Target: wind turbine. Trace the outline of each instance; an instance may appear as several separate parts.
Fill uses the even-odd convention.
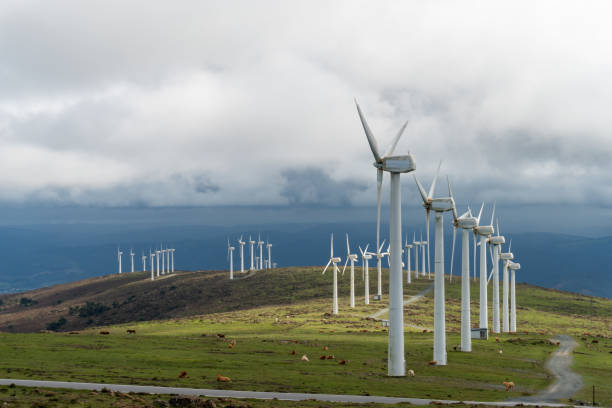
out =
[[[484,328],[488,329],[488,301],[487,286],[488,282],[487,275],[487,270],[486,251],[489,238],[494,232],[493,221],[495,213],[495,203],[492,212],[491,221],[490,225],[477,225],[474,230],[480,237],[479,246],[480,244],[480,278],[479,323],[480,328]]]
[[[405,376],[404,343],[403,301],[401,237],[401,197],[400,174],[414,171],[416,167],[413,156],[409,153],[403,156],[392,156],[396,146],[408,123],[406,121],[383,156],[379,154],[376,140],[359,106],[355,100],[359,116],[375,161],[374,165],[377,170],[377,185],[378,189],[377,206],[377,250],[379,245],[380,231],[380,210],[382,179],[383,171],[389,172],[391,181],[390,202],[390,261],[389,284],[389,332],[388,355],[388,376]]]
[[[421,249],[421,255],[422,271],[421,273],[422,277],[426,277],[426,254],[428,250],[428,241],[423,241],[422,236],[422,232],[420,240],[421,239],[420,243]],[[429,270],[428,280],[429,279],[431,279],[431,274]]]
[[[175,271],[174,254],[175,250],[173,247],[171,250],[172,261],[171,262],[171,272],[174,273]]]
[[[364,292],[365,304],[369,306],[369,261],[372,257],[367,251],[369,244],[365,246],[365,250],[362,250],[360,246],[359,248],[362,258],[362,266],[364,285]]]
[[[500,327],[499,282],[499,260],[500,246],[505,243],[505,238],[499,234],[499,225],[497,222],[497,235],[490,237],[489,241],[493,248],[492,254],[493,270],[492,274],[493,282],[493,327],[492,331],[495,333],[500,333]]]
[[[415,175],[414,178],[423,201],[423,206],[426,208],[427,220],[429,220],[429,213],[432,209],[435,214],[435,225],[434,238],[435,242],[434,263],[434,346],[433,360],[439,365],[447,365],[445,322],[445,314],[444,271],[443,216],[444,212],[453,211],[454,207],[454,202],[450,189],[448,197],[444,197],[434,198],[435,186],[440,167],[439,167],[431,187],[427,194]]]
[[[165,257],[166,250],[162,247],[164,246],[160,244],[161,250],[160,248],[161,260],[161,271],[162,275],[165,275],[166,273],[165,265],[166,255]]]
[[[145,272],[146,272],[146,261],[147,257],[144,253],[143,251],[141,256],[143,268],[142,270]]]
[[[160,257],[161,251],[158,249],[156,249],[155,253],[156,257],[156,261],[157,265],[156,264],[157,270],[157,277],[161,276],[160,275]]]
[[[432,209],[432,204],[433,196],[439,173],[442,162],[440,161],[434,178],[427,194],[424,189],[414,174],[413,176],[423,200],[423,206],[426,211],[426,242],[427,270],[429,275],[429,279],[431,279],[430,256],[430,251],[429,247],[430,237],[429,231],[430,225],[430,213]],[[425,272],[425,262],[423,262],[423,276]],[[423,244],[422,237],[421,239],[421,244]],[[425,260],[425,257],[422,258]]]
[[[406,280],[408,284],[411,284],[411,273],[410,269],[411,263],[411,251],[412,245],[408,243],[407,238],[405,235],[405,242],[404,247],[407,254],[406,267]]]
[[[259,264],[258,268],[259,270],[263,270],[263,246],[265,243],[265,242],[261,240],[261,236],[259,235],[258,241],[257,243],[259,250]]]
[[[240,248],[240,257],[241,269],[241,273],[244,273],[244,245],[247,243],[244,241],[242,241],[242,234],[240,238],[238,241]]]
[[[167,273],[169,274],[171,273],[170,262],[170,255],[172,251],[171,249],[167,247],[166,250],[166,258],[167,256],[166,265]]]
[[[271,249],[273,245],[272,244],[268,242],[266,245],[266,246],[268,253],[268,257],[267,268],[270,269],[272,268],[271,253]]]
[[[338,313],[338,285],[337,276],[338,270],[337,263],[341,262],[341,259],[338,257],[334,257],[333,252],[333,234],[332,232],[330,242],[330,259],[324,269],[322,273],[324,275],[331,262],[333,265],[333,306],[332,313],[337,316]]]
[[[229,261],[229,269],[230,275],[229,279],[232,280],[233,280],[233,252],[235,248],[236,247],[231,246],[229,240],[229,238],[227,242],[228,248],[227,257]]]
[[[413,233],[413,245],[415,248],[415,278],[418,279],[419,275],[419,257],[420,245],[421,245],[420,241],[416,241],[415,238],[415,233]]]
[[[131,271],[133,274],[134,270],[134,255],[135,255],[132,248],[131,250],[130,248],[130,252],[129,254],[131,258]]]
[[[502,298],[502,328],[503,332],[510,332],[509,311],[509,277],[508,271],[509,263],[514,257],[511,251],[511,239],[507,253],[500,253],[500,258],[502,261],[502,279],[503,283]],[[500,249],[501,252],[501,246]]]
[[[461,282],[462,286],[461,295],[461,352],[472,352],[471,335],[471,322],[470,299],[470,278],[469,255],[469,249],[470,233],[477,224],[480,216],[477,218],[473,216],[470,209],[465,213],[458,217],[457,216],[456,208],[453,208],[454,225],[452,254],[451,259],[451,278],[452,273],[456,232],[457,228],[461,228],[462,238],[462,267]],[[450,190],[450,180],[449,182],[449,192]],[[483,208],[481,207],[480,214]]]
[[[355,307],[355,294],[354,273],[354,269],[355,261],[357,261],[358,257],[356,254],[351,254],[350,251],[348,232],[346,234],[347,252],[347,257],[343,269],[342,273],[343,275],[348,262],[350,261],[351,265],[350,266],[351,273],[350,276],[350,307],[353,308]]]
[[[152,253],[150,248],[149,256],[150,262],[151,276],[151,280],[154,280],[155,275],[155,271],[154,264],[155,253]]]
[[[377,247],[377,253],[369,253],[377,258],[377,298],[374,300],[382,300],[382,259],[387,255],[381,251],[384,245],[386,240],[383,240],[383,243]]]
[[[255,240],[254,242],[251,238],[251,236],[249,236],[250,252],[250,271],[254,271],[255,270],[254,265],[254,248]]]
[[[520,263],[517,263],[510,261],[508,266],[511,272],[511,287],[510,291],[511,297],[511,302],[510,325],[510,331],[514,333],[517,329],[516,328],[516,304],[515,281],[515,271],[520,270],[521,266]]]
[[[122,256],[123,252],[118,248],[117,250],[118,262],[118,273],[121,274],[122,274]]]

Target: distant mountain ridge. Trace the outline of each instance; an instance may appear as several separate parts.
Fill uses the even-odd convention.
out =
[[[116,250],[119,245],[124,251],[123,271],[129,271],[129,248],[134,247],[136,271],[142,269],[140,255],[163,242],[176,248],[177,268],[185,270],[227,270],[226,246],[228,237],[234,241],[242,234],[256,237],[259,232],[273,244],[272,259],[281,266],[325,265],[329,255],[329,234],[334,232],[336,253],[343,258],[346,252],[344,233],[349,232],[353,254],[359,245],[374,244],[374,223],[351,224],[305,223],[239,227],[176,226],[152,228],[140,225],[74,224],[34,225],[23,227],[0,227],[0,292],[21,291],[113,273],[117,270]],[[565,234],[543,233],[505,233],[508,242],[512,238],[512,251],[523,268],[517,274],[517,281],[584,294],[612,298],[611,266],[612,262],[612,237],[590,238]],[[445,239],[447,269],[450,256],[452,233],[447,227]],[[456,247],[454,273],[460,272],[460,241],[458,236]],[[413,231],[420,232],[422,227],[405,226],[406,235],[411,239]],[[239,251],[234,251],[234,265],[239,265]],[[383,227],[382,236],[387,236],[387,230]],[[244,250],[248,260],[248,245]]]

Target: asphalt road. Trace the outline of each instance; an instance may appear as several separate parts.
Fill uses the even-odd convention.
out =
[[[391,404],[406,402],[416,405],[428,405],[433,402],[438,402],[447,404],[460,402],[453,400],[440,400],[375,396],[347,395],[321,394],[291,393],[263,392],[205,389],[131,385],[48,381],[5,379],[0,379],[0,385],[6,385],[15,384],[16,386],[73,389],[82,390],[100,390],[104,388],[117,392],[130,393],[128,392],[155,394],[177,394],[182,395],[230,398],[273,399],[294,401],[313,400],[332,402],[355,403],[380,403]],[[505,407],[515,406],[516,402],[506,401],[489,402],[471,401],[463,401],[469,405],[485,405]],[[523,402],[524,405],[555,407],[566,407],[566,404],[549,403],[538,401]]]
[[[567,399],[571,397],[583,386],[582,378],[577,374],[572,372],[570,368],[572,361],[572,353],[577,344],[574,339],[566,335],[558,335],[556,338],[560,343],[559,349],[555,352],[547,362],[546,367],[556,378],[555,382],[547,389],[533,396],[517,399],[515,401],[525,402],[540,401],[553,402]]]

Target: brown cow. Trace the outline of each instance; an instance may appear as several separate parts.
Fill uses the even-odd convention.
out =
[[[108,335],[111,333],[108,331],[100,331],[99,334],[104,335]]]
[[[185,371],[181,371],[178,376],[178,378],[186,378],[188,377],[188,373]]]
[[[126,330],[128,334],[135,334],[136,332],[136,330],[132,329],[128,329]]]
[[[505,387],[507,392],[512,389],[513,389],[515,385],[514,382],[505,382],[505,381],[502,383]]]
[[[223,376],[219,374],[217,374],[217,381],[220,382],[231,382],[231,379],[228,377]]]

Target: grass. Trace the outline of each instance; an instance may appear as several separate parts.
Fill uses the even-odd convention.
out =
[[[321,289],[331,292],[331,277],[320,277],[319,268],[290,268],[266,273],[241,281],[232,282],[229,288],[215,277],[209,277],[212,291],[225,291],[229,302],[207,301],[211,312],[183,318],[184,310],[171,319],[127,323],[105,327],[111,334],[103,337],[95,327],[75,333],[0,333],[0,376],[7,378],[41,379],[267,391],[379,395],[447,399],[501,400],[509,397],[500,384],[508,379],[516,383],[515,392],[509,396],[532,395],[553,381],[544,369],[544,361],[557,347],[547,342],[553,333],[568,333],[578,336],[587,330],[606,339],[595,346],[583,344],[585,354],[576,354],[575,369],[585,377],[585,388],[575,397],[584,400],[590,380],[595,383],[603,401],[607,401],[612,390],[605,381],[612,373],[608,339],[610,335],[609,319],[612,302],[594,297],[593,308],[588,297],[517,284],[519,334],[503,334],[486,341],[474,341],[472,353],[453,352],[453,346],[459,345],[460,285],[457,279],[447,287],[448,366],[442,367],[428,366],[432,353],[432,334],[408,328],[405,335],[406,367],[415,371],[416,377],[387,378],[387,333],[378,323],[365,318],[386,305],[386,301],[363,305],[361,281],[357,279],[359,289],[356,309],[348,308],[348,288],[346,276],[341,282],[340,313],[337,317],[330,316],[331,296],[321,297]],[[405,306],[406,325],[432,327],[433,294],[429,293],[422,301]],[[404,288],[406,296],[416,294],[429,286],[432,281],[418,280]],[[472,323],[478,322],[478,284],[472,284]],[[216,374],[232,377],[232,383],[217,383]],[[247,292],[268,300],[245,298]],[[321,355],[334,355],[334,360],[319,360]],[[188,371],[188,378],[177,378],[182,370]],[[206,292],[208,288],[203,286],[189,290]],[[303,353],[309,357],[309,363],[299,360]],[[237,340],[234,349],[228,346],[229,340]],[[349,360],[347,365],[337,364],[340,359]],[[137,334],[126,334],[127,329],[135,329]],[[39,305],[48,301],[39,296]],[[376,284],[373,276],[371,294]],[[580,315],[588,310],[594,315]],[[134,287],[143,283],[129,283]]]

